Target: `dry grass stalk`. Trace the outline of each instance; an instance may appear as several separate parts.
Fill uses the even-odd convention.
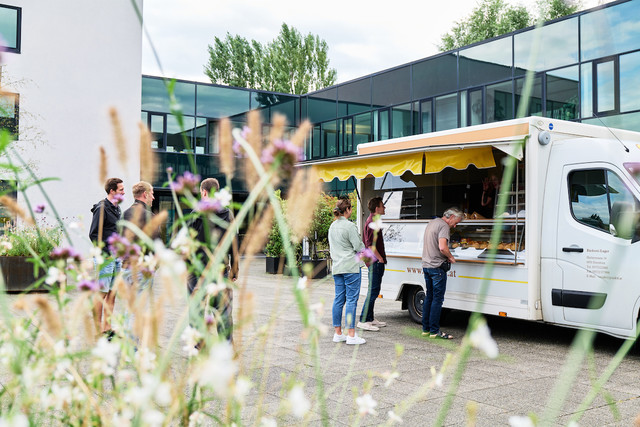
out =
[[[125,300],[127,310],[132,310],[134,306],[136,298],[136,293],[134,290],[138,284],[138,276],[137,259],[132,259],[129,267],[131,270],[131,278],[133,282],[132,284],[128,284],[120,277],[116,280],[115,288],[119,299]]]
[[[32,217],[25,212],[12,197],[4,195],[5,196],[0,196],[0,204],[4,205],[10,212],[18,217],[24,221],[28,225],[34,225],[35,223]]]
[[[69,322],[69,330],[77,331],[81,331],[81,324],[85,330],[85,334],[84,338],[88,341],[89,346],[93,346],[95,343],[95,334],[94,332],[90,314],[92,312],[90,304],[88,303],[92,295],[90,292],[82,292],[75,300],[69,311],[70,315]]]
[[[154,182],[156,177],[157,167],[156,169],[157,161],[156,152],[151,147],[152,138],[150,132],[146,125],[139,123],[140,135],[140,175],[142,180],[149,182]]]
[[[233,142],[231,123],[229,119],[226,118],[221,120],[219,129],[220,135],[220,163],[222,172],[232,178],[234,171],[234,157],[232,144]]]
[[[260,218],[257,218],[252,221],[247,231],[246,236],[242,243],[240,250],[240,253],[247,257],[251,257],[257,252],[262,250],[266,242],[273,223],[274,213],[272,206],[269,204],[266,210],[264,210]]]
[[[39,308],[45,329],[47,330],[52,337],[57,338],[61,337],[62,329],[59,313],[54,309],[46,298],[42,296],[38,296],[34,298],[35,305]]]
[[[152,218],[152,220],[147,223],[143,229],[144,233],[152,238],[157,237],[158,231],[163,224],[167,221],[168,217],[168,210],[163,210]]]
[[[272,122],[272,125],[269,136],[269,140],[272,144],[276,139],[281,139],[283,135],[286,122],[286,116],[279,114],[274,114]]]
[[[140,228],[142,220],[142,215],[144,215],[143,208],[139,205],[134,205],[134,211],[133,215],[130,219],[130,222],[137,227]],[[135,234],[129,227],[125,227],[123,235],[127,240],[131,241],[135,238]]]
[[[262,152],[262,134],[260,116],[257,111],[254,110],[249,112],[247,116],[248,125],[250,131],[247,137],[247,141],[258,157],[260,157]],[[246,156],[245,165],[245,179],[247,184],[247,188],[252,189],[256,184],[258,182],[259,176],[250,159]]]
[[[321,191],[321,184],[314,169],[311,168],[297,170],[289,191],[287,206],[287,219],[291,228],[292,240],[297,243],[307,234],[311,224],[316,204]]]
[[[122,166],[126,171],[127,157],[126,141],[125,139],[121,123],[119,118],[118,113],[115,107],[110,107],[109,114],[111,119],[118,156]]]
[[[99,176],[100,182],[103,186],[105,182],[106,182],[108,174],[108,163],[106,151],[103,146],[98,147],[100,151],[99,172]]]
[[[294,135],[292,136],[291,141],[293,143],[298,147],[303,148],[304,142],[309,136],[309,134],[312,128],[312,124],[307,120],[301,123]]]
[[[251,321],[253,317],[255,306],[255,301],[254,294],[246,290],[246,284],[243,284],[239,291],[239,297],[238,318],[234,322],[233,332],[234,338],[234,346],[236,355],[236,359],[241,350],[242,344],[243,331],[246,326],[251,324]]]

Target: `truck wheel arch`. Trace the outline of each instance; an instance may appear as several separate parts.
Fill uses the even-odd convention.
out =
[[[402,304],[402,309],[408,310],[413,321],[419,323],[421,322],[421,307],[416,307],[415,304],[416,304],[415,300],[417,297],[416,293],[421,292],[424,298],[425,286],[423,283],[413,282],[403,282],[400,287],[396,300],[401,300]]]

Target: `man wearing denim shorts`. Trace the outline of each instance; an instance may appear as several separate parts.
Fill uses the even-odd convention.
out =
[[[455,206],[446,210],[442,217],[430,221],[425,230],[423,242],[422,264],[426,287],[425,297],[423,303],[422,326],[422,335],[433,338],[452,339],[451,335],[445,333],[440,330],[440,316],[446,288],[447,273],[440,267],[445,261],[456,262],[449,249],[450,229],[455,228],[457,224],[463,220],[463,212]]]
[[[121,216],[121,211],[118,205],[124,197],[124,185],[122,180],[118,178],[109,178],[105,184],[105,190],[107,197],[94,205],[91,210],[93,215],[89,235],[92,242],[97,246],[102,245],[102,255],[104,262],[98,264],[98,260],[94,258],[94,264],[97,271],[99,266],[98,280],[103,297],[97,300],[94,306],[94,317],[99,324],[102,332],[109,338],[113,336],[111,328],[111,317],[115,303],[115,292],[114,288],[115,280],[121,268],[121,260],[111,256],[108,251],[107,241],[110,236],[118,233],[117,223]]]

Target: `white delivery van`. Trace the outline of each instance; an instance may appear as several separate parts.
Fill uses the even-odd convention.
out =
[[[386,204],[383,230],[388,261],[382,283],[381,297],[397,299],[417,323],[421,321],[425,285],[421,264],[424,229],[429,221],[451,206],[461,207],[468,217],[451,232],[451,250],[457,261],[449,271],[444,307],[595,330],[619,337],[634,337],[640,310],[640,245],[637,226],[640,210],[640,133],[538,117],[532,117],[358,145],[358,155],[311,163],[324,181],[355,179],[361,201],[359,223],[361,227],[369,213],[366,208],[370,197],[381,196]],[[490,235],[498,222],[501,232],[492,269],[488,268]],[[501,183],[509,157],[517,161],[513,179]],[[487,185],[482,182],[492,182],[494,203],[487,204]],[[499,197],[507,199],[502,212],[494,202]],[[487,286],[484,302],[479,304],[482,284]],[[367,289],[366,270],[363,270],[363,295]]]

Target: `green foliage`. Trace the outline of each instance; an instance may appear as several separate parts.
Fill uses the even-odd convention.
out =
[[[537,17],[530,14],[526,7],[519,5],[515,6],[507,4],[505,0],[482,0],[466,19],[456,22],[451,31],[441,37],[440,51],[445,51],[457,48],[495,37],[533,25],[539,20],[544,21],[554,19],[574,13],[580,9],[580,1],[564,0],[537,0]]]
[[[224,40],[215,37],[213,45],[208,46],[209,60],[203,70],[213,83],[294,94],[303,94],[332,85],[336,80],[336,70],[329,67],[328,46],[325,41],[311,34],[304,36],[297,30],[283,23],[279,35],[271,42],[265,45],[253,40],[249,41],[238,35],[232,36],[229,32]]]
[[[33,227],[19,227],[8,229],[0,238],[0,255],[7,256],[32,256],[34,253],[40,256],[48,255],[56,247],[60,245],[62,232],[59,228],[48,228],[40,227],[39,232]]]

